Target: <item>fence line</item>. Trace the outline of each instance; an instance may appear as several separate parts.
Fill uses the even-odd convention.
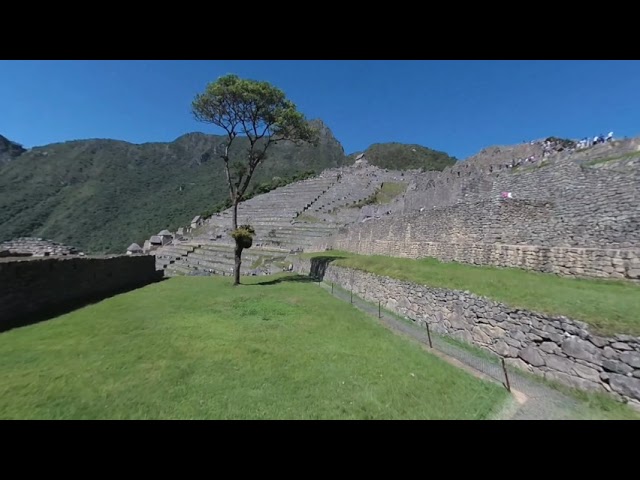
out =
[[[442,335],[432,333],[427,321],[424,328],[410,319],[382,308],[381,302],[378,300],[377,311],[375,305],[353,294],[352,284],[348,291],[332,281],[330,286],[319,279],[318,285],[323,287],[334,296],[344,301],[348,301],[360,310],[373,316],[377,314],[378,319],[386,326],[392,330],[409,336],[432,349],[436,350],[491,378],[500,383],[509,391],[511,391],[511,384],[504,358],[486,350],[471,346]]]

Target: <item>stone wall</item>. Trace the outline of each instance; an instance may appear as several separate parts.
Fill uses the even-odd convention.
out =
[[[453,249],[482,250],[488,260],[495,256],[492,248],[477,244],[501,244],[497,251],[502,252],[514,244],[542,247],[543,256],[552,248],[566,248],[616,250],[632,249],[631,257],[636,256],[640,248],[640,168],[640,138],[600,145],[575,153],[559,152],[545,159],[513,169],[499,163],[494,165],[469,160],[439,172],[431,172],[416,179],[404,195],[386,208],[391,214],[378,219],[351,226],[349,235],[339,235],[334,245],[356,252],[370,252],[388,254],[379,241],[429,245],[440,243],[466,244]],[[544,271],[578,269],[599,270],[599,276],[619,277],[620,265],[606,264],[599,268],[586,263],[554,266],[548,264],[554,260],[552,255]],[[447,254],[448,247],[442,246],[435,250],[445,252],[441,258],[467,262],[468,256]],[[506,162],[515,151],[502,149],[495,162]],[[511,192],[512,199],[501,199],[501,192]],[[405,248],[400,246],[398,255],[410,255]],[[604,161],[594,166],[590,161]],[[509,262],[505,266],[519,266]]]
[[[403,213],[462,203],[471,203],[496,197],[503,191],[510,191],[520,199],[542,200],[552,198],[561,199],[563,205],[573,204],[580,208],[583,198],[592,199],[584,206],[589,209],[590,203],[597,199],[600,203],[615,204],[615,195],[627,196],[638,189],[636,181],[640,174],[640,169],[631,165],[626,165],[624,160],[604,163],[612,168],[608,175],[597,171],[602,164],[587,167],[589,161],[617,158],[637,152],[640,157],[640,138],[597,145],[588,149],[571,153],[567,151],[555,152],[542,161],[542,148],[538,145],[519,145],[511,147],[492,147],[441,172],[431,172],[418,176],[403,199],[398,199]],[[536,154],[537,161],[515,169],[507,168],[506,164],[517,158],[522,158]],[[400,211],[392,205],[391,211]]]
[[[504,172],[496,174],[489,194],[474,197],[475,201],[466,201],[403,215],[392,215],[350,226],[346,233],[339,234],[328,244],[336,248],[364,254],[379,254],[417,258],[431,256],[447,261],[514,267],[561,274],[613,278],[640,279],[640,169],[622,161],[620,168],[588,168],[567,160],[553,165],[533,168],[519,172]],[[501,191],[511,191],[513,198],[500,199]]]
[[[22,237],[0,243],[0,251],[8,251],[10,256],[23,256],[27,255],[38,256],[48,256],[73,255],[81,253],[76,247],[68,246],[45,239],[32,237]]]
[[[154,256],[139,256],[89,257],[45,257],[21,260],[6,258],[0,260],[0,331],[41,320],[60,313],[88,301],[95,301],[110,295],[142,286],[157,280],[161,277],[162,272],[156,272]]]
[[[621,170],[583,167],[572,162],[516,172],[505,172],[493,178],[490,193],[475,199],[450,205],[426,208],[422,211],[388,217],[351,227],[356,230],[361,229],[364,237],[373,229],[377,230],[372,236],[388,235],[399,236],[406,234],[408,227],[415,238],[426,241],[451,241],[456,238],[466,238],[468,242],[478,241],[485,243],[525,244],[551,247],[624,248],[640,247],[640,167]],[[501,199],[500,194],[505,191],[512,193],[512,199]],[[428,192],[411,192],[420,198]]]
[[[530,201],[548,202],[550,208],[546,224],[538,225],[536,234],[529,239],[530,244],[546,246],[570,246],[604,248],[619,248],[640,247],[640,210],[637,206],[640,202],[640,169],[621,165],[619,169],[604,169],[584,167],[571,161],[567,161],[551,165],[505,173],[496,178],[496,184],[492,193],[493,198],[497,199],[502,191],[511,191],[514,199],[526,199]]]
[[[328,244],[331,248],[359,253],[365,255],[384,255],[411,258],[422,258],[431,257],[448,262],[452,261],[470,264],[517,268],[566,276],[617,279],[625,279],[635,282],[640,282],[640,249],[609,249],[546,247],[523,245],[511,245],[499,244],[428,242],[404,238],[394,240],[373,238],[357,238],[357,232],[350,232]]]
[[[294,268],[299,273],[323,277],[325,281],[334,282],[346,289],[352,289],[355,295],[375,303],[381,301],[384,307],[423,326],[428,322],[431,330],[443,335],[448,335],[488,350],[504,358],[507,363],[552,380],[585,390],[608,392],[640,407],[640,337],[621,335],[606,337],[593,334],[585,323],[562,316],[551,316],[514,308],[467,292],[428,287],[316,261],[298,260]]]

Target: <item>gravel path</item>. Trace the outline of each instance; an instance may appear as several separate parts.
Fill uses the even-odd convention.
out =
[[[379,320],[385,326],[396,333],[407,336],[419,342],[432,352],[447,361],[479,377],[505,385],[505,374],[498,357],[491,358],[488,353],[485,357],[447,342],[441,336],[431,335],[433,348],[429,348],[429,339],[426,329],[402,320],[384,311],[378,319],[378,308],[354,295],[353,306]],[[562,393],[525,376],[509,370],[508,375],[512,393],[510,400],[494,419],[532,420],[537,419],[570,419],[578,405],[577,401]],[[351,301],[350,293],[336,287],[333,292],[333,296],[347,302]],[[320,282],[321,287],[331,293],[331,286]]]

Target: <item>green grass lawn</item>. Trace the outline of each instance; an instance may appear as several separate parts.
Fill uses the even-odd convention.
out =
[[[316,223],[320,223],[323,221],[319,218],[308,214],[302,214],[295,218],[296,222]]]
[[[582,391],[565,385],[558,382],[550,380],[508,364],[507,369],[518,374],[557,390],[563,393],[574,400],[575,404],[568,408],[568,418],[586,420],[640,420],[640,413],[627,405],[616,400],[608,394]],[[464,350],[489,363],[500,364],[500,357],[484,349],[457,339],[453,337],[432,332],[431,336],[460,349]],[[382,311],[386,314],[405,324],[415,327],[415,323],[404,316],[383,307]],[[361,302],[368,304],[375,309],[378,305],[374,302],[370,302],[358,297]],[[331,287],[346,293],[350,291],[338,285]],[[323,282],[328,286],[330,282]]]
[[[178,277],[117,296],[48,321],[0,334],[0,419],[448,419],[482,419],[499,410],[508,393],[500,385],[484,382],[424,351],[420,346],[388,331],[371,318],[298,276],[281,275],[242,279],[247,285],[232,288],[229,277]]]
[[[620,160],[625,160],[640,156],[640,152],[631,152],[616,156],[604,158],[598,158],[590,160],[584,163],[586,166],[590,166],[602,164]]]
[[[380,204],[385,204],[390,202],[397,196],[401,194],[406,190],[407,186],[405,183],[389,182],[385,182],[380,189],[376,192],[375,203]]]
[[[380,256],[366,256],[337,251],[302,254],[306,257],[335,257],[333,264],[357,269],[389,277],[435,287],[467,291],[519,308],[550,314],[561,315],[586,322],[593,326],[595,331],[605,334],[624,333],[640,336],[640,287],[624,281],[564,278],[554,275],[509,268],[483,267],[454,263],[444,263],[434,259],[411,259]]]

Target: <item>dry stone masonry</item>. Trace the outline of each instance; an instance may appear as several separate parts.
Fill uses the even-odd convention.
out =
[[[256,231],[254,246],[243,253],[242,274],[252,275],[273,273],[287,268],[289,263],[286,258],[289,253],[324,249],[329,238],[340,229],[357,221],[361,215],[360,203],[367,200],[386,182],[408,181],[416,172],[403,172],[389,171],[368,165],[364,158],[352,166],[327,170],[317,177],[293,183],[241,203],[238,209],[238,224],[252,224]],[[232,220],[232,210],[228,209],[205,220],[195,217],[190,232],[181,236],[165,237],[162,242],[159,236],[152,237],[144,250],[156,254],[158,268],[165,269],[168,275],[193,274],[218,274],[227,275],[233,271],[233,240],[230,236]]]
[[[129,289],[146,285],[161,278],[163,272],[156,272],[153,256],[146,255],[124,256],[105,257],[55,257],[18,259],[10,258],[0,259],[0,331],[30,322],[34,317],[80,302],[99,299]]]
[[[381,302],[384,307],[423,326],[428,323],[431,330],[443,335],[447,335],[488,350],[504,358],[506,362],[519,368],[583,390],[607,392],[640,407],[640,337],[621,335],[606,337],[594,334],[585,323],[562,316],[552,316],[515,308],[467,292],[428,287],[329,264],[313,266],[310,260],[297,260],[294,269],[300,273],[323,277],[325,281],[334,282],[370,302]]]
[[[57,256],[74,255],[83,254],[80,250],[74,247],[64,245],[40,238],[30,237],[21,237],[6,242],[0,243],[0,252],[7,252],[3,256]]]
[[[259,257],[269,257],[271,252],[259,252],[260,248],[300,251],[321,251],[328,247],[366,254],[377,254],[415,258],[429,257],[478,265],[514,267],[569,276],[640,280],[640,138],[606,143],[576,151],[568,149],[549,150],[541,141],[508,147],[491,147],[441,172],[393,172],[370,166],[363,157],[350,167],[327,170],[317,177],[294,183],[242,203],[239,207],[239,223],[252,223],[257,233],[252,251]],[[197,271],[226,273],[226,257],[233,243],[230,237],[231,209],[206,219],[195,218],[190,227],[183,228],[184,235],[152,237],[144,246],[146,252],[158,250],[160,268],[171,265],[175,274]],[[386,182],[403,182],[407,190],[387,205],[362,205]],[[199,248],[216,245],[208,254],[213,264],[207,266],[205,257],[191,263],[185,255],[172,256],[177,245]],[[513,158],[536,157],[538,161],[511,168]],[[215,268],[215,263],[225,264],[223,268]],[[255,268],[243,273],[255,274]],[[221,253],[216,260],[214,249]]]
[[[640,280],[640,177],[638,141],[634,140],[611,145],[598,145],[575,154],[559,153],[534,166],[517,169],[495,169],[490,165],[459,165],[440,173],[431,173],[424,189],[414,183],[403,198],[397,201],[394,208],[405,212],[354,225],[328,242],[333,248],[366,254],[377,254],[416,258],[431,256],[446,261],[522,268],[565,275]],[[511,192],[511,198],[502,198],[501,192]],[[595,159],[602,163],[588,164]],[[594,168],[605,164],[608,168]],[[464,182],[453,182],[460,177]]]

